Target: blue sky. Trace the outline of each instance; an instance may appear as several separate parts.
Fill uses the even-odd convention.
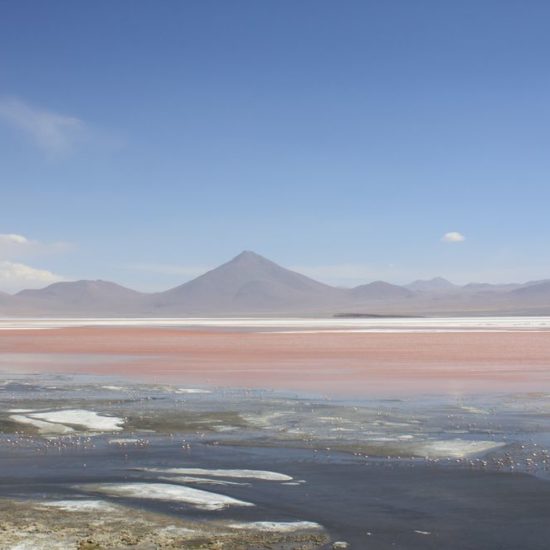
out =
[[[0,8],[0,290],[43,285],[56,279],[103,278],[147,290],[170,288],[248,248],[332,284],[351,285],[382,278],[397,283],[441,274],[455,281],[517,281],[550,277],[549,237],[550,171],[550,64],[549,1],[333,0],[222,1],[198,0],[0,1]],[[466,239],[447,242],[442,237],[458,231]]]

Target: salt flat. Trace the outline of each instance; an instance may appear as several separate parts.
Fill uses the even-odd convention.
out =
[[[32,330],[77,327],[150,327],[183,328],[215,328],[261,330],[270,329],[278,331],[289,329],[293,330],[353,332],[360,331],[386,332],[479,331],[550,330],[550,316],[481,316],[475,317],[395,317],[356,318],[276,317],[225,317],[139,318],[129,317],[123,318],[109,317],[99,318],[95,317],[13,318],[0,318],[0,330]]]

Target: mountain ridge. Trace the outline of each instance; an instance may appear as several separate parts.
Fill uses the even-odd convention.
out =
[[[246,250],[230,260],[185,283],[161,292],[145,293],[102,279],[57,282],[40,289],[23,290],[14,295],[0,292],[0,314],[5,315],[118,315],[173,316],[232,314],[337,314],[343,311],[364,314],[487,314],[524,313],[550,314],[550,280],[531,281],[523,284],[507,284],[472,283],[460,286],[441,277],[414,281],[407,285],[397,285],[383,281],[375,281],[351,288],[340,288],[326,284],[284,267],[252,251]]]

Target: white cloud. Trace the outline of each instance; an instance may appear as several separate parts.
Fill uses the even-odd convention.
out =
[[[0,260],[13,259],[44,254],[48,254],[64,252],[71,248],[71,244],[64,242],[59,242],[45,243],[35,240],[30,239],[22,235],[13,233],[0,234]]]
[[[39,269],[34,268],[25,264],[8,261],[0,261],[0,287],[3,291],[14,292],[28,288],[40,288],[55,282],[63,281],[64,278],[47,270]]]
[[[62,154],[70,151],[83,136],[86,130],[85,125],[79,118],[60,114],[33,106],[16,98],[2,97],[0,101],[0,118],[25,134],[40,148],[48,154]]]
[[[446,232],[441,239],[442,242],[451,243],[456,243],[465,241],[465,236],[459,232]]]

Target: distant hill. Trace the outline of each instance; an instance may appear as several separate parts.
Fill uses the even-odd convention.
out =
[[[358,317],[429,315],[516,314],[550,314],[550,280],[532,281],[522,284],[503,284],[471,283],[460,287],[441,277],[416,281],[405,286],[376,281],[348,289],[330,286],[283,267],[252,251],[245,251],[226,263],[190,281],[164,292],[142,293],[108,281],[88,280],[55,283],[39,290],[24,290],[15,295],[0,292],[0,315],[160,316],[287,314],[344,315]]]
[[[537,301],[541,304],[550,304],[550,281],[537,282],[529,283],[513,290],[510,294],[516,299],[533,301]]]
[[[40,312],[85,314],[103,312],[126,314],[131,313],[136,313],[143,309],[146,295],[111,282],[99,280],[82,280],[71,282],[60,282],[52,284],[42,289],[24,290],[15,295],[17,309],[22,312]]]
[[[13,309],[13,305],[14,297],[4,292],[0,292],[0,315],[9,315],[12,309]]]

